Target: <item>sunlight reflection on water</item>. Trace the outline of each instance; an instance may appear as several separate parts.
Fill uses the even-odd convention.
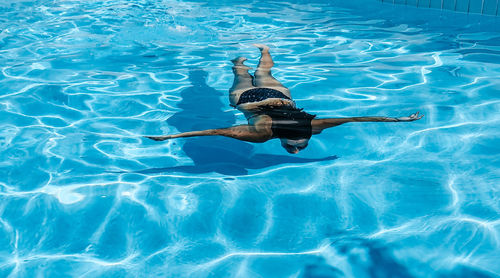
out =
[[[493,277],[500,275],[499,160],[500,35],[497,18],[401,7],[366,1],[350,3],[314,1],[268,2],[129,1],[64,1],[5,1],[0,4],[0,127],[0,276],[82,276],[291,277]],[[216,137],[154,142],[140,137],[146,134],[164,134],[246,123],[243,115],[229,106],[226,95],[233,79],[229,60],[237,56],[247,56],[249,65],[255,67],[260,53],[250,43],[268,43],[275,61],[274,76],[290,89],[299,106],[319,117],[342,117],[368,115],[406,116],[419,110],[426,117],[414,123],[370,123],[342,125],[314,137],[306,150],[295,156],[288,155],[276,141],[254,144]]]

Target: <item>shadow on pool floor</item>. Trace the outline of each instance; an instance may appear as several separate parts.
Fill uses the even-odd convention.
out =
[[[180,172],[191,173],[202,173],[215,172],[227,175],[244,175],[248,173],[248,169],[261,169],[284,164],[296,164],[334,160],[339,158],[335,155],[316,159],[295,157],[288,155],[256,154],[251,154],[254,148],[252,144],[230,138],[220,137],[195,137],[187,139],[183,147],[184,153],[193,160],[195,165],[154,168],[137,171],[141,173]],[[182,99],[178,105],[181,110],[166,121],[180,132],[232,126],[235,124],[236,119],[233,111],[223,111],[224,106],[220,97],[227,96],[211,87],[206,82],[207,72],[199,68],[189,68],[189,80],[192,85],[179,93]]]

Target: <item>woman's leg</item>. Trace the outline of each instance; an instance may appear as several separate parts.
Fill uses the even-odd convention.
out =
[[[255,88],[253,84],[253,77],[247,72],[250,68],[242,63],[248,59],[243,57],[239,57],[232,60],[234,65],[232,68],[234,74],[234,78],[233,85],[230,90],[229,98],[231,106],[236,106],[240,96],[243,92],[250,89]]]
[[[265,45],[261,44],[253,44],[260,49],[261,53],[261,57],[257,69],[255,73],[255,83],[254,81],[256,87],[262,87],[275,89],[283,93],[287,96],[291,98],[290,91],[271,75],[271,68],[273,67],[274,63],[269,52],[269,47]]]

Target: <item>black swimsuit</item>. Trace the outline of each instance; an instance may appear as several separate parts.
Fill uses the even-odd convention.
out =
[[[301,139],[309,139],[312,135],[312,127],[311,122],[315,117],[315,116],[302,111],[304,109],[299,109],[285,106],[281,107],[262,106],[258,114],[263,115],[269,115],[272,119],[272,128],[273,138],[280,138],[296,140]]]
[[[266,88],[254,88],[249,90],[245,91],[241,94],[237,104],[238,105],[251,102],[255,102],[262,101],[269,98],[282,98],[290,100],[290,98],[279,91],[274,89]]]
[[[288,106],[277,106],[279,107],[265,105],[267,106],[260,106],[253,117],[260,115],[266,115],[272,117],[272,128],[273,138],[280,138],[296,140],[301,139],[309,139],[312,135],[312,129],[311,122],[315,117],[315,116],[302,111],[303,110]],[[290,98],[279,91],[268,88],[253,88],[242,93],[237,104],[238,105],[250,102],[255,102],[262,101],[269,98],[281,98],[291,100]]]

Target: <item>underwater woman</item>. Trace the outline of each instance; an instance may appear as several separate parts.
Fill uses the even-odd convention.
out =
[[[234,82],[229,94],[230,104],[242,112],[248,120],[248,124],[216,129],[186,132],[178,134],[162,136],[145,136],[149,138],[158,141],[184,137],[205,136],[224,136],[250,142],[261,143],[272,139],[279,138],[283,147],[290,153],[296,154],[307,146],[312,135],[320,134],[325,129],[351,122],[408,122],[417,120],[424,117],[417,112],[407,117],[396,118],[376,116],[316,119],[315,115],[309,114],[298,108],[293,100],[289,89],[284,86],[272,76],[271,69],[274,64],[267,45],[255,44],[261,50],[261,57],[257,68],[253,76],[248,72],[251,68],[243,64],[246,58],[240,57],[232,60],[233,64]]]

